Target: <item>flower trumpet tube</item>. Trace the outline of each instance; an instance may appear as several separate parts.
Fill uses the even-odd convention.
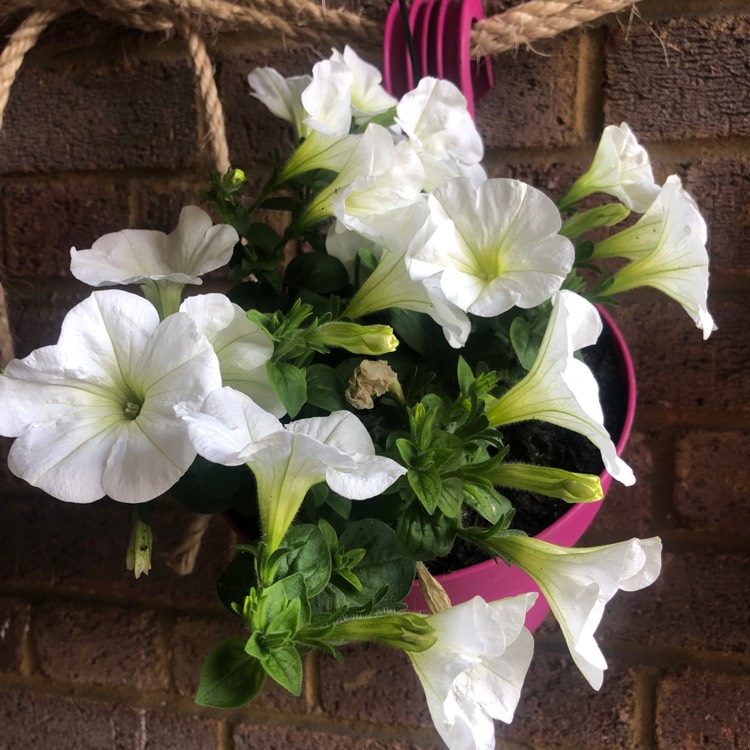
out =
[[[553,310],[536,359],[528,374],[487,409],[486,415],[493,427],[533,419],[538,419],[566,428],[583,435],[599,448],[605,467],[612,477],[627,485],[631,485],[636,481],[630,467],[617,456],[614,444],[604,426],[597,383],[589,368],[573,356],[576,350],[595,343],[601,331],[602,323],[595,307],[577,294],[563,290],[555,296]]]
[[[561,210],[567,209],[590,194],[601,192],[614,196],[630,209],[641,213],[645,211],[657,194],[659,189],[655,182],[648,154],[638,142],[628,125],[623,123],[619,126],[607,126],[604,130],[591,165],[587,172],[578,179],[558,204]]]
[[[248,464],[256,478],[259,510],[264,537],[272,552],[277,548],[297,513],[308,490],[316,484],[327,482],[330,488],[344,497],[356,500],[366,499],[380,494],[407,470],[392,459],[375,455],[372,440],[362,423],[352,414],[342,411],[334,412],[328,416],[299,420],[284,426],[272,415],[262,409],[246,395],[230,388],[223,388],[210,394],[200,412],[178,406],[177,412],[187,424],[190,437],[198,453],[210,461],[229,466]]]
[[[559,547],[537,539],[523,536],[507,536],[493,540],[493,550],[508,558],[537,582],[560,625],[574,661],[592,687],[597,690],[601,687],[606,662],[594,638],[594,633],[602,618],[605,606],[618,591],[636,591],[651,585],[659,575],[661,566],[661,540],[657,537],[643,540],[635,539],[616,544],[580,549]]]
[[[432,719],[438,732],[450,750],[491,750],[495,747],[494,718],[510,724],[519,699],[521,690],[533,653],[533,638],[524,625],[526,613],[538,595],[531,593],[489,603],[478,597],[426,617],[437,639],[434,645],[423,651],[408,653],[424,690]]]
[[[593,257],[598,258],[614,256],[629,258],[633,261],[615,274],[612,285],[608,289],[609,295],[645,286],[653,287],[680,303],[707,339],[715,327],[707,308],[708,280],[707,227],[693,199],[682,188],[678,176],[670,176],[653,204],[635,225],[596,244]]]

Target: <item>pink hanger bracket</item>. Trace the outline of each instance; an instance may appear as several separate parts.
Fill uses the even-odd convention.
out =
[[[492,72],[489,58],[470,59],[471,42],[470,38],[473,22],[484,18],[482,0],[413,0],[408,16],[409,32],[413,41],[416,60],[421,67],[420,73],[451,81],[458,87],[466,98],[468,111],[474,117],[474,103],[487,94],[493,86]],[[383,68],[385,88],[392,94],[400,97],[416,85],[406,32],[399,1],[394,0],[385,22]]]

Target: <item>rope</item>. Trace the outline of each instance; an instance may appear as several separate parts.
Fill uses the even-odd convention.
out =
[[[539,39],[548,38],[594,20],[604,15],[617,12],[628,6],[633,5],[640,0],[531,0],[521,5],[510,9],[498,15],[477,21],[472,32],[472,57],[480,57],[506,51]]]

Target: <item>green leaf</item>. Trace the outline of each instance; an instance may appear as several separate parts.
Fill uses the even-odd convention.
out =
[[[342,263],[335,257],[320,253],[305,253],[295,256],[287,267],[284,276],[284,284],[299,289],[305,289],[322,294],[330,294],[346,286],[349,282],[347,271]]]
[[[510,325],[510,337],[511,343],[520,363],[525,370],[530,370],[534,363],[541,343],[542,337],[534,333],[528,322],[522,317],[516,317]]]
[[[255,559],[253,555],[247,552],[242,552],[233,559],[220,575],[217,584],[217,593],[223,605],[233,613],[232,603],[242,604],[249,591],[258,585],[255,568]]]
[[[295,646],[291,643],[286,643],[271,650],[262,663],[263,667],[269,676],[294,695],[299,697],[302,687],[303,671],[301,658]]]
[[[330,412],[349,408],[344,395],[347,386],[343,379],[332,367],[321,364],[315,364],[307,367],[307,403]]]
[[[437,506],[442,513],[451,518],[458,518],[460,514],[464,498],[463,484],[461,480],[454,477],[442,481],[440,493],[437,498]]]
[[[512,505],[508,499],[491,487],[469,482],[463,483],[464,499],[467,505],[488,521],[493,524],[497,523],[508,511],[512,509]]]
[[[354,592],[347,592],[347,600],[361,606],[370,603],[383,587],[387,585],[387,591],[381,603],[385,606],[400,602],[409,592],[413,583],[415,572],[415,565],[412,561],[404,559],[397,549],[395,533],[387,524],[375,519],[363,519],[348,525],[339,540],[341,545],[348,550],[365,549],[365,554],[353,570],[362,585],[362,590]]]
[[[308,596],[313,597],[322,591],[328,583],[331,575],[331,553],[321,530],[315,525],[304,524],[291,526],[282,540],[282,546],[294,548],[278,565],[275,576],[277,580],[286,578],[296,573],[300,573],[305,581]]]
[[[458,527],[457,521],[438,512],[433,515],[428,514],[420,504],[413,502],[398,519],[396,531],[396,540],[400,553],[413,560],[423,560],[447,555],[452,549]]]
[[[279,633],[288,635],[288,637],[293,638],[302,625],[302,616],[300,600],[296,599],[289,602],[285,608],[275,617],[270,621],[266,629],[267,633]]]
[[[413,491],[428,513],[433,513],[437,507],[442,488],[442,482],[439,474],[433,471],[425,470],[420,471],[416,470],[409,470],[407,473],[407,479]]]
[[[258,661],[244,652],[245,640],[237,635],[224,641],[214,648],[207,658],[203,666],[195,702],[200,705],[221,708],[232,708],[241,706],[253,699],[262,689],[265,679],[264,669]]]
[[[409,440],[405,438],[398,438],[396,441],[396,447],[405,464],[409,467],[414,467],[418,465],[419,453],[416,446]]]
[[[304,370],[289,363],[268,361],[266,365],[267,373],[272,386],[287,412],[292,419],[297,415],[307,399],[307,384]]]

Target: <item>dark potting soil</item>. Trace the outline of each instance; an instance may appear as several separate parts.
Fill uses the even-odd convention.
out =
[[[584,473],[600,475],[604,468],[599,450],[586,438],[576,433],[547,423],[531,421],[517,424],[505,429],[503,434],[510,448],[507,460],[512,462],[548,466]],[[581,352],[583,359],[595,375],[599,388],[605,426],[616,443],[624,425],[627,406],[627,388],[613,334],[609,328],[605,327],[596,344]],[[563,501],[530,492],[507,490],[503,493],[510,500],[516,511],[512,526],[534,536],[556,521],[573,506]],[[443,574],[485,561],[487,557],[473,545],[458,538],[450,555],[426,563],[433,574]],[[464,517],[464,525],[487,525],[483,519],[472,513]]]

